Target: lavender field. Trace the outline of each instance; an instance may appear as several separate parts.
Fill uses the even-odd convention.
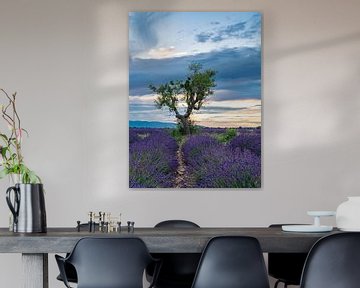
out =
[[[174,137],[174,129],[166,128],[129,128],[129,187],[135,188],[261,188],[261,129],[248,129],[244,128],[234,129],[212,128],[201,128],[195,133],[189,136]]]

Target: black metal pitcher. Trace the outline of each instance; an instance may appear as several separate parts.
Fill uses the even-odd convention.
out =
[[[15,184],[15,186],[9,187],[6,192],[6,200],[9,207],[13,215],[14,220],[13,223],[13,232],[30,233],[40,233],[47,232],[46,217],[45,203],[43,185],[41,184]],[[15,194],[11,197],[12,192]]]

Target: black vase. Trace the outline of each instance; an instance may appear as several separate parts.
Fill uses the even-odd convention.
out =
[[[45,203],[43,185],[41,184],[15,184],[15,186],[9,187],[6,192],[6,200],[9,207],[12,213],[14,218],[13,225],[13,232],[30,233],[43,233],[47,232],[46,215]],[[11,197],[12,192],[15,194]],[[13,203],[11,200],[13,197]]]

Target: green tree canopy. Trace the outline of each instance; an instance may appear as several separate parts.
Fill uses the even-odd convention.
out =
[[[177,120],[181,127],[184,134],[190,134],[190,117],[194,110],[200,110],[207,98],[214,93],[213,89],[216,85],[215,81],[216,71],[210,69],[204,70],[200,63],[193,63],[188,66],[189,72],[186,80],[175,80],[162,84],[157,87],[153,85],[149,85],[149,88],[158,95],[155,101],[156,106],[160,109],[164,107],[168,108],[170,112],[174,113]],[[179,101],[183,101],[186,105],[184,112],[180,111],[179,106]]]

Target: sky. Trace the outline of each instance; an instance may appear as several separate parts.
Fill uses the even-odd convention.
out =
[[[189,64],[196,62],[202,64],[204,69],[212,69],[216,71],[214,94],[210,96],[201,110],[197,111],[192,115],[192,119],[196,124],[209,127],[246,127],[261,126],[261,14],[256,12],[129,12],[129,120],[146,121],[176,122],[175,116],[165,108],[157,109],[153,101],[156,97],[149,88],[149,84],[157,86],[172,80],[183,80],[187,77]]]

